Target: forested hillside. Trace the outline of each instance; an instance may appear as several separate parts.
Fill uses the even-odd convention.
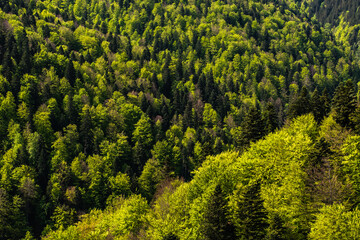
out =
[[[250,235],[257,239],[303,239],[309,237],[324,240],[324,229],[334,223],[327,216],[347,218],[349,222],[342,234],[357,234],[358,228],[353,221],[357,220],[358,187],[357,160],[360,123],[359,95],[357,85],[360,79],[359,59],[349,35],[339,36],[340,30],[349,28],[346,22],[334,33],[309,15],[304,2],[292,0],[187,1],[119,0],[9,0],[0,3],[0,239],[42,238],[57,239],[199,239],[249,239]],[[311,114],[301,117],[290,125],[293,119],[304,114]]]
[[[316,14],[317,18],[320,22],[335,24],[339,24],[339,18],[342,13],[344,16],[346,21],[353,25],[360,24],[360,17],[359,13],[360,7],[360,3],[356,0],[312,0],[310,4],[310,14]]]

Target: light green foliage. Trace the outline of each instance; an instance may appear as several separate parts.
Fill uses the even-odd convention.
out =
[[[326,206],[319,211],[321,212],[317,214],[315,222],[311,225],[311,231],[309,235],[309,239],[327,240],[344,239],[358,239],[360,236],[360,213],[358,209],[355,209],[349,212],[343,205],[339,204],[335,204],[331,206]]]
[[[145,199],[137,195],[134,195],[127,199],[121,197],[114,199],[108,208],[102,212],[98,210],[94,210],[82,217],[82,221],[77,224],[66,229],[61,229],[58,231],[50,232],[44,239],[104,239],[108,237],[116,236],[117,239],[128,239],[133,234],[138,233],[145,222],[144,216],[148,210],[148,205]],[[55,218],[60,222],[61,218],[64,214],[63,210],[58,210]]]
[[[34,238],[70,239],[204,239],[212,235],[202,227],[220,218],[223,226],[235,226],[239,238],[260,238],[266,233],[266,239],[305,239],[321,203],[330,204],[315,198],[321,193],[312,194],[315,188],[332,192],[331,184],[358,191],[358,136],[349,137],[357,127],[359,109],[356,114],[349,113],[357,107],[354,94],[350,102],[340,94],[336,110],[318,126],[311,115],[301,116],[291,122],[291,101],[296,102],[307,111],[297,111],[295,115],[311,112],[299,89],[307,89],[310,97],[315,89],[327,90],[332,97],[337,84],[343,81],[359,82],[358,26],[349,26],[341,16],[339,28],[332,29],[312,19],[310,5],[319,1],[305,0],[177,1],[131,0],[0,0],[0,239],[32,237],[26,233],[29,229]],[[260,230],[242,226],[247,217],[252,217],[251,201],[258,203],[253,215],[263,212],[268,218]],[[344,115],[348,131],[339,125],[339,112],[347,102],[351,105]],[[318,142],[330,145],[332,152],[324,157],[316,147]],[[249,194],[255,182],[259,184],[253,195]],[[356,196],[350,195],[349,202],[358,202]],[[77,214],[83,214],[81,221],[75,224]],[[270,102],[273,106],[271,114],[266,112]],[[242,234],[248,228],[252,234]],[[277,132],[265,135],[278,128]],[[322,115],[327,116],[327,108]]]
[[[159,183],[165,178],[165,176],[163,166],[160,165],[159,160],[155,158],[150,158],[146,163],[144,167],[141,175],[138,180],[141,192],[148,198],[151,198],[155,192]]]
[[[205,122],[205,126],[211,128],[217,124],[219,120],[219,117],[216,111],[212,108],[211,104],[206,103],[204,108],[203,117],[203,121]]]
[[[57,133],[57,139],[53,144],[52,146],[54,154],[51,166],[53,170],[57,169],[59,164],[62,162],[68,163],[79,153],[80,147],[78,142],[78,138],[79,138],[76,125],[68,125],[63,131],[65,136],[61,136],[61,133]]]
[[[152,141],[153,141],[151,129],[150,120],[147,116],[143,115],[135,125],[135,129],[132,136],[132,140],[135,142],[141,142],[141,143],[145,148],[151,146]]]
[[[38,110],[34,116],[34,119],[33,119],[35,127],[37,131],[46,141],[50,141],[53,137],[53,131],[51,126],[50,117],[50,113],[49,109],[45,106],[44,106],[39,109]]]
[[[69,226],[74,223],[76,215],[76,211],[73,209],[69,209],[68,207],[64,206],[60,206],[56,208],[53,214],[52,219],[54,222],[54,226],[56,229],[61,228],[65,228]]]
[[[261,197],[264,201],[264,207],[267,212],[277,214],[286,222],[286,227],[290,229],[290,234],[286,237],[295,239],[303,237],[301,229],[309,229],[308,221],[311,216],[307,209],[307,203],[305,199],[305,184],[304,180],[306,175],[303,168],[305,162],[312,148],[311,134],[316,133],[316,124],[311,114],[295,120],[293,124],[281,131],[270,135],[257,143],[251,145],[250,149],[241,156],[235,152],[224,153],[215,157],[208,158],[195,173],[193,180],[189,183],[175,191],[169,200],[181,195],[186,205],[171,220],[178,230],[174,230],[183,239],[196,239],[199,235],[199,229],[203,220],[203,213],[210,198],[215,185],[220,184],[225,194],[230,195],[230,205],[235,207],[236,199],[232,194],[237,185],[247,185],[254,178],[261,182]],[[162,236],[162,228],[157,229],[153,227],[149,231],[156,236]],[[179,206],[172,204],[166,212],[177,211]],[[168,226],[165,219],[161,226]],[[157,215],[160,222],[163,217]],[[185,213],[185,221],[182,219]]]
[[[360,136],[356,135],[357,136],[349,136],[345,142],[342,147],[343,159],[341,168],[350,182],[350,183],[356,192],[357,196],[360,190],[360,173],[359,175],[360,169]]]
[[[114,177],[110,177],[109,180],[110,187],[113,192],[114,197],[115,196],[122,195],[128,195],[130,192],[130,179],[128,175],[120,172]]]

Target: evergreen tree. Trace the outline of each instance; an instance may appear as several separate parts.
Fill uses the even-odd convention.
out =
[[[310,102],[307,88],[304,86],[301,90],[299,96],[295,98],[291,103],[290,101],[288,112],[288,119],[292,119],[298,116],[309,113],[311,109],[310,108]]]
[[[276,215],[269,219],[269,226],[267,230],[266,238],[264,239],[269,240],[284,240],[288,239],[286,233],[287,235],[288,230],[284,227],[284,222],[278,214],[274,214]]]
[[[326,115],[328,111],[328,105],[329,105],[327,97],[325,94],[327,93],[325,91],[322,96],[320,96],[316,88],[310,100],[311,110],[314,116],[315,119],[319,124],[321,121]]]
[[[336,88],[335,93],[332,104],[332,107],[335,113],[334,116],[335,121],[341,125],[343,127],[351,128],[353,124],[352,123],[350,119],[351,114],[355,111],[356,107],[356,99],[355,90],[353,84],[351,80],[348,80],[348,81],[340,83],[338,87]]]
[[[73,62],[72,60],[69,60],[65,70],[65,78],[67,78],[71,86],[73,87],[75,83],[76,77],[76,71],[74,67]]]
[[[178,58],[178,60],[176,66],[176,79],[177,81],[181,81],[183,78],[183,68],[182,61],[182,57],[181,54]]]
[[[257,182],[245,187],[245,191],[241,195],[239,200],[237,203],[236,218],[235,216],[237,235],[240,239],[264,239],[268,225],[267,220],[267,213],[263,205],[263,201],[260,195],[260,184],[261,183]]]
[[[82,143],[84,155],[93,153],[92,152],[92,142],[93,140],[91,128],[92,128],[92,123],[90,113],[88,108],[86,108],[83,112],[81,116],[80,126],[79,137],[81,143]]]
[[[180,238],[176,235],[172,233],[170,233],[166,235],[161,239],[164,240],[180,240]]]
[[[273,103],[271,102],[269,102],[266,107],[265,114],[264,112],[265,127],[265,131],[267,134],[272,132],[276,129],[278,128],[278,119],[276,111]]]
[[[162,87],[161,92],[164,93],[165,96],[170,99],[172,96],[172,82],[170,72],[170,67],[169,69],[171,58],[170,53],[167,53],[165,63],[163,68],[162,69],[162,78],[163,82],[161,83],[163,84]]]
[[[244,145],[248,145],[251,141],[255,141],[260,139],[264,136],[265,132],[265,124],[261,113],[258,107],[258,105],[254,106],[251,106],[244,119],[241,125],[242,131],[242,141]]]
[[[227,240],[225,239],[231,240],[236,239],[235,230],[234,225],[231,223],[228,211],[227,201],[226,200],[222,189],[220,185],[217,185],[213,194],[210,200],[209,199],[208,205],[204,214],[204,222],[201,229],[205,239],[212,240]]]

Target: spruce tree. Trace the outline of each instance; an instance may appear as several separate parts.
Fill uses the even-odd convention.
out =
[[[310,100],[308,94],[307,88],[304,86],[301,90],[299,96],[296,98],[291,102],[290,101],[288,112],[288,119],[292,119],[298,116],[309,113],[311,109],[310,108]]]
[[[264,113],[265,127],[265,133],[267,134],[273,132],[277,127],[278,129],[278,119],[274,104],[271,102],[269,102],[266,107],[265,114]]]
[[[327,95],[325,89],[320,97],[317,89],[316,88],[312,95],[310,101],[311,111],[313,114],[315,119],[319,124],[323,119],[328,113],[329,111],[329,101],[330,101]]]
[[[351,128],[353,124],[352,123],[350,119],[351,114],[355,112],[356,106],[356,98],[354,86],[351,80],[348,80],[348,81],[340,83],[340,85],[336,88],[335,93],[332,104],[332,107],[335,113],[334,116],[335,121],[343,127]]]
[[[269,226],[267,230],[266,238],[264,239],[269,240],[284,240],[289,239],[286,237],[287,231],[287,229],[283,226],[284,224],[284,222],[278,214],[276,214],[271,218],[269,220]]]
[[[162,77],[163,83],[161,91],[166,97],[170,99],[172,96],[172,85],[170,71],[169,65],[170,67],[171,58],[170,53],[166,53],[166,58],[164,66],[162,70]]]
[[[74,86],[76,78],[76,71],[74,67],[73,62],[72,60],[69,60],[67,66],[65,70],[65,78],[67,78],[71,86]]]
[[[227,203],[222,189],[220,185],[217,185],[213,194],[209,202],[206,210],[204,214],[204,222],[201,229],[205,239],[210,240],[227,240],[225,239],[231,240],[236,239],[235,231],[235,227],[231,222],[229,217]]]
[[[240,239],[264,239],[268,225],[267,220],[267,213],[263,205],[263,201],[260,195],[260,184],[261,183],[257,182],[246,187],[244,193],[240,196],[240,200],[237,204],[238,207],[236,213],[236,220],[237,234]]]
[[[260,139],[264,136],[265,130],[264,132],[265,124],[262,115],[258,106],[251,106],[245,117],[241,125],[242,129],[242,141],[244,145],[248,145],[251,141],[255,141]]]

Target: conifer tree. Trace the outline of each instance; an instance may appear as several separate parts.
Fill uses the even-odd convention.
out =
[[[245,187],[245,190],[240,197],[240,199],[237,203],[238,207],[236,211],[236,224],[237,234],[240,239],[264,239],[268,225],[267,220],[267,214],[265,209],[263,205],[263,201],[260,195],[260,184],[261,183],[257,182]]]
[[[269,226],[267,230],[266,238],[264,239],[269,240],[285,240],[287,239],[286,235],[287,233],[287,229],[283,226],[284,224],[284,222],[278,214],[275,214],[269,221]]]
[[[273,132],[277,127],[278,129],[278,118],[275,109],[274,104],[271,102],[269,102],[266,107],[265,114],[264,112],[265,128],[265,132],[268,133]]]
[[[171,58],[170,53],[167,53],[165,62],[164,66],[162,70],[162,75],[163,85],[161,91],[167,98],[171,98],[172,94],[172,85],[170,73],[170,67],[169,69]]]
[[[298,116],[309,113],[311,109],[310,108],[310,100],[308,95],[308,91],[306,87],[304,86],[301,90],[299,96],[292,101],[289,105],[288,115],[288,119],[292,119]]]
[[[245,117],[244,120],[241,125],[242,129],[242,141],[244,145],[248,145],[251,141],[255,141],[260,139],[264,136],[265,130],[264,132],[265,124],[262,115],[258,106],[258,105],[250,107],[250,108]]]
[[[213,194],[209,202],[205,213],[204,214],[205,219],[201,229],[205,239],[210,240],[231,240],[236,239],[235,230],[234,225],[230,222],[230,218],[228,212],[227,202],[224,195],[223,191],[220,185],[217,185]]]
[[[180,238],[176,235],[172,233],[170,233],[166,235],[161,239],[166,240],[180,240]]]
[[[74,86],[76,78],[76,71],[74,67],[73,62],[72,60],[69,60],[67,66],[65,70],[65,78],[67,78],[71,86]]]
[[[351,80],[348,80],[348,81],[340,83],[338,87],[336,88],[335,93],[333,100],[332,107],[335,113],[334,117],[335,121],[341,125],[343,127],[352,127],[352,123],[350,119],[351,114],[355,111],[356,107],[356,101],[355,90],[353,84]]]
[[[311,109],[315,119],[318,123],[322,120],[323,116],[323,106],[320,105],[320,96],[317,89],[316,88],[311,97],[310,101],[311,105]]]

